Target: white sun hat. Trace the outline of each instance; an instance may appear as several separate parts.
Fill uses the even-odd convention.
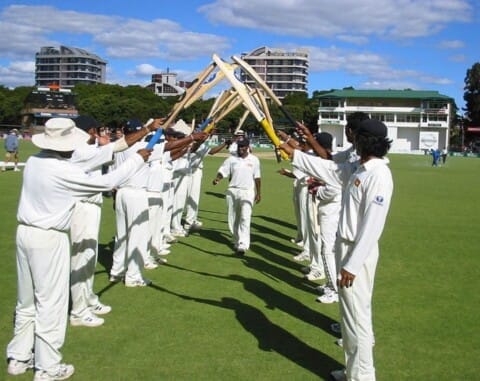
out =
[[[190,135],[192,131],[190,126],[182,119],[179,119],[172,128],[174,131],[186,135],[184,136]]]
[[[33,144],[42,149],[55,150],[53,151],[67,152],[75,150],[79,146],[87,142],[90,137],[87,133],[77,127],[72,119],[66,118],[50,118],[45,124],[45,128],[43,133],[36,134],[32,136],[32,140]]]

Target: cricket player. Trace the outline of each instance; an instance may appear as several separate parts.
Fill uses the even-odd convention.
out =
[[[184,229],[188,232],[192,230],[197,230],[201,228],[202,224],[198,219],[199,203],[200,200],[201,186],[203,174],[203,160],[210,150],[209,146],[206,144],[198,141],[192,148],[188,154],[189,166],[189,177],[185,210],[185,220]]]
[[[187,233],[182,225],[182,218],[186,202],[189,183],[189,173],[190,171],[189,166],[188,153],[191,147],[190,146],[186,148],[185,154],[181,156],[176,160],[174,161],[173,178],[174,193],[173,200],[173,205],[170,230],[172,235],[175,237],[185,237]],[[173,127],[177,139],[182,139],[191,135],[191,129],[181,118]],[[194,141],[193,135],[191,140]]]
[[[99,232],[103,199],[102,193],[100,192],[94,196],[76,203],[72,219],[70,234],[72,245],[71,270],[71,290],[72,306],[70,314],[70,324],[74,326],[96,327],[104,324],[104,319],[96,315],[105,315],[111,311],[111,307],[100,302],[98,297],[93,291],[94,276],[98,253],[98,236]],[[100,123],[88,115],[81,115],[74,120],[77,126],[90,135],[89,140],[84,144],[76,148],[71,159],[72,163],[79,165],[91,176],[101,174],[103,165],[112,161],[114,153],[124,150],[158,128],[162,119],[157,119],[152,123],[133,134],[117,139],[114,143],[110,143],[110,139],[99,134]]]
[[[253,204],[261,201],[261,182],[260,163],[258,158],[250,153],[250,144],[247,138],[237,141],[237,155],[230,155],[224,162],[219,169],[215,179],[213,181],[213,185],[217,185],[225,177],[229,178],[229,185],[226,193],[226,197],[228,212],[228,223],[229,229],[233,237],[234,248],[238,256],[243,256],[250,246],[250,227]]]
[[[110,282],[117,282],[123,280],[126,287],[144,287],[150,285],[151,281],[142,276],[143,269],[154,269],[159,266],[149,252],[150,230],[149,226],[147,184],[149,168],[145,164],[127,182],[117,189],[115,203],[116,227],[115,245],[112,266],[110,274]],[[141,147],[145,147],[145,142],[137,142],[126,150],[115,154],[115,161],[113,168],[120,166]],[[126,137],[142,128],[141,122],[135,119],[131,119],[127,123],[124,130]]]
[[[360,157],[359,166],[346,162],[340,164],[330,161],[305,155],[285,144],[280,147],[293,157],[292,164],[329,184],[337,181],[342,185],[343,191],[342,204],[337,234],[336,249],[337,276],[344,352],[346,361],[346,369],[332,372],[332,377],[337,380],[360,381],[376,381],[373,357],[373,347],[374,339],[371,307],[375,272],[379,256],[378,243],[384,227],[393,191],[393,181],[386,157],[392,141],[387,138],[387,128],[382,122],[372,119],[368,119],[359,123],[354,138],[355,148]],[[312,137],[305,129],[307,139],[311,141]]]
[[[70,244],[68,232],[74,207],[77,201],[88,198],[102,191],[107,191],[123,183],[141,167],[150,154],[150,150],[141,150],[116,171],[106,175],[88,176],[82,168],[69,161],[74,149],[88,141],[89,135],[77,128],[71,119],[63,118],[52,118],[46,122],[44,133],[33,135],[32,143],[43,150],[39,153],[30,157],[26,164],[17,215],[18,225],[16,238],[17,252],[17,299],[15,318],[14,337],[7,346],[8,373],[12,375],[22,374],[35,366],[34,381],[47,380],[63,380],[69,378],[74,372],[74,366],[61,362],[62,356],[60,350],[64,343],[68,314],[70,266]]]

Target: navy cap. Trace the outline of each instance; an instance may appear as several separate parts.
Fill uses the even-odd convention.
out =
[[[124,133],[127,135],[136,131],[140,130],[143,126],[142,122],[138,119],[129,119],[126,123],[124,129]]]
[[[250,144],[250,143],[249,139],[245,138],[244,139],[238,140],[237,143],[237,147],[242,147],[249,146]]]
[[[332,150],[332,146],[333,138],[331,134],[327,132],[321,132],[315,134],[315,138],[319,145],[326,149]]]
[[[357,129],[355,132],[356,134],[364,136],[381,137],[387,137],[388,130],[385,124],[378,120],[374,119],[368,119],[363,121],[359,124]]]
[[[92,128],[99,128],[101,125],[96,119],[89,115],[79,115],[78,117],[74,119],[75,125],[79,128],[86,132],[87,132]]]

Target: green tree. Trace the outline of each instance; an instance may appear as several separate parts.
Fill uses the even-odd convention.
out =
[[[476,62],[469,70],[468,68],[465,79],[464,93],[465,107],[464,109],[465,113],[465,117],[467,118],[469,125],[473,125],[477,126],[480,125],[480,63]]]

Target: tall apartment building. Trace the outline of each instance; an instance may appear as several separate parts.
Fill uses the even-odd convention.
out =
[[[106,66],[107,62],[96,55],[79,48],[60,46],[59,48],[51,47],[43,47],[36,54],[36,61],[35,76],[36,86],[57,86],[61,88],[72,88],[78,83],[94,84],[106,82]]]
[[[350,146],[345,135],[344,129],[349,114],[359,111],[364,112],[372,118],[377,119],[385,123],[388,128],[388,136],[393,142],[390,152],[405,153],[421,153],[427,150],[448,147],[449,137],[449,129],[455,112],[453,99],[434,91],[396,90],[336,90],[319,96],[319,114],[318,125],[319,131],[325,131],[331,133],[334,138],[333,147],[339,151]]]
[[[269,86],[280,99],[284,98],[288,94],[299,92],[307,92],[309,62],[308,50],[303,49],[298,49],[293,52],[288,52],[282,49],[273,49],[266,47],[260,47],[249,53],[242,53],[241,58],[253,67],[253,68]],[[255,82],[251,79],[241,70],[241,80],[248,84],[254,86]]]
[[[151,80],[151,84],[147,85],[146,87],[153,91],[157,95],[162,97],[173,96],[177,96],[183,94],[187,88],[191,85],[191,82],[181,81],[177,81],[177,74],[170,72],[167,68],[166,72],[156,74],[152,74]]]

